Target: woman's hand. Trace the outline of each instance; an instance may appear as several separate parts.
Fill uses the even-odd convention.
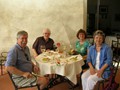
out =
[[[93,75],[97,72],[96,71],[92,65],[90,61],[88,64],[90,68],[90,74]]]
[[[90,68],[90,74],[93,75],[96,73],[95,69],[94,68]]]
[[[104,64],[101,69],[97,71],[97,75],[99,78],[103,76],[101,75],[105,72],[104,71],[108,66],[108,64]]]
[[[26,78],[32,78],[34,76],[29,72],[25,72],[25,74],[24,72],[22,76]]]
[[[97,75],[99,78],[102,77],[103,72],[104,71],[100,69],[100,70],[97,71]]]

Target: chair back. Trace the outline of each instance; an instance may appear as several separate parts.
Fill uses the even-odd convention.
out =
[[[116,35],[117,40],[112,40],[112,45],[111,46],[113,51],[113,55],[119,55],[120,51],[120,35],[118,35],[120,34]]]
[[[120,60],[120,56],[117,55],[113,57],[112,65],[113,63],[112,71],[112,75],[113,73],[116,77],[117,72],[119,68]]]
[[[6,61],[7,53],[8,52],[1,52],[0,61],[0,65],[1,75],[5,74],[6,72],[4,66]]]
[[[113,67],[111,69],[111,74],[107,84],[106,85],[103,90],[118,90],[116,89],[120,86],[119,85],[115,80],[116,75],[119,67],[120,57],[116,56],[118,57],[114,57],[113,60]]]
[[[0,55],[1,60],[1,64],[4,66],[7,56],[8,52],[1,52],[1,57]]]
[[[21,89],[24,88],[37,87],[38,90],[40,90],[40,85],[38,84],[29,86],[19,87],[16,85],[12,77],[12,75],[8,70],[8,74],[10,78],[10,79],[12,82],[14,86],[15,90]],[[16,79],[17,79],[17,78],[16,77]]]
[[[120,63],[120,56],[116,55],[116,56],[113,56],[112,65],[111,69],[109,71],[111,70],[111,74],[110,77],[108,79],[105,79],[103,78],[103,80],[98,81],[98,90],[100,90],[100,85],[102,85],[102,90],[105,90],[105,89],[107,86],[104,87],[104,84],[106,82],[109,83],[111,80],[112,79],[112,81],[114,81],[115,82],[115,77],[116,77],[116,75],[119,68],[119,63]],[[117,85],[117,83],[116,84]],[[107,71],[108,71],[108,70]],[[106,90],[107,90],[107,89]]]
[[[8,76],[9,74],[10,79],[12,82],[15,88],[15,90],[17,90],[17,87],[14,82],[12,78],[12,74],[8,71]]]
[[[1,52],[1,56],[5,58],[7,57],[8,52]]]

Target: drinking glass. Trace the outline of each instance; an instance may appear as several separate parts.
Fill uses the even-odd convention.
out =
[[[66,47],[67,48],[64,44],[63,46],[63,51],[66,51]]]
[[[40,48],[40,49],[42,53],[46,51],[46,49],[45,45],[41,45]]]

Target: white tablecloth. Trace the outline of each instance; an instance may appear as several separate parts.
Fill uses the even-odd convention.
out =
[[[58,58],[61,59],[60,62],[60,64],[55,63],[57,62],[50,61],[50,60],[46,62],[42,61],[42,60],[44,57],[44,55],[39,55],[36,59],[36,61],[40,69],[40,73],[41,75],[52,74],[58,74],[66,77],[72,82],[75,84],[77,83],[77,79],[76,75],[81,73],[82,69],[81,65],[82,67],[84,65],[84,61],[83,61],[81,56],[80,55],[65,57],[67,58]],[[77,57],[77,58],[76,60],[72,59],[74,60],[71,59],[74,58]],[[48,54],[47,56],[49,56]],[[45,56],[46,58],[46,55]]]

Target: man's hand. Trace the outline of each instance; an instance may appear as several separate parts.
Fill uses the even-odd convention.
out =
[[[40,70],[38,66],[36,65],[34,65],[33,70],[34,73],[39,74],[40,72]]]
[[[26,78],[32,78],[33,76],[31,73],[27,72],[25,72],[22,76]]]

